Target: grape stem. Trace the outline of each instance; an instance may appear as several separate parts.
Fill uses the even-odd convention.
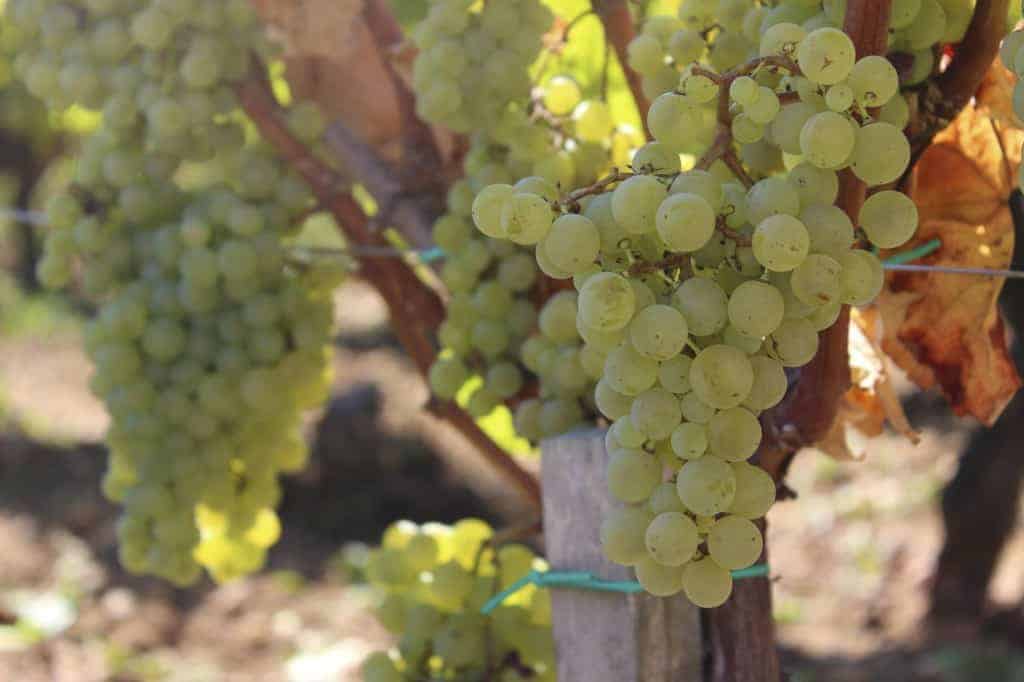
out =
[[[613,48],[624,73],[647,138],[651,139],[650,131],[647,127],[647,114],[650,104],[642,89],[642,77],[628,64],[628,45],[636,35],[631,14],[626,0],[590,0],[593,11],[599,16],[604,27],[605,39]]]
[[[383,236],[371,228],[368,217],[349,191],[341,176],[315,155],[290,132],[279,104],[275,99],[267,77],[266,66],[254,57],[248,77],[236,86],[236,93],[242,107],[259,130],[264,140],[306,181],[320,205],[331,212],[349,242],[355,246],[387,247],[391,246]],[[379,292],[386,302],[396,336],[425,379],[435,358],[434,332],[444,319],[444,306],[438,293],[431,288],[402,259],[358,257],[361,275]],[[535,476],[523,468],[487,435],[468,414],[452,402],[435,402],[427,406],[431,412],[453,426],[476,446],[475,450],[513,487],[536,507],[540,506],[540,486]]]

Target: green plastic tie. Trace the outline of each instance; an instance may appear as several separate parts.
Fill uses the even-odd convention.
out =
[[[941,247],[942,243],[940,239],[935,238],[911,250],[891,256],[884,261],[887,264],[895,264],[893,265],[905,264],[928,255],[932,253]]]
[[[556,571],[541,571],[533,570],[528,573],[488,600],[481,609],[482,614],[489,615],[508,598],[530,584],[540,587],[578,589],[596,591],[627,593],[637,593],[645,591],[638,581],[610,581],[601,579],[588,572]],[[766,576],[769,572],[767,564],[757,564],[751,567],[731,572],[733,579],[739,579]]]

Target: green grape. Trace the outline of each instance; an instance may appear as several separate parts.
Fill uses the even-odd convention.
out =
[[[682,193],[673,194],[660,203],[656,215],[656,225],[657,233],[669,248],[678,252],[691,252],[700,249],[711,237],[715,229],[715,215],[709,203],[696,194]]]
[[[734,118],[731,124],[731,129],[734,139],[739,143],[744,144],[756,142],[764,137],[765,128],[762,124],[758,124],[746,114],[741,113]]]
[[[801,221],[789,215],[780,214],[770,216],[758,223],[753,236],[753,246],[754,254],[758,261],[768,269],[777,272],[785,272],[793,269],[805,259],[809,251],[810,239],[807,229]]]
[[[651,73],[664,65],[665,53],[660,42],[652,36],[640,34],[630,42],[627,49],[629,65],[636,71],[642,74]]]
[[[900,129],[888,123],[876,122],[858,129],[856,136],[856,142],[852,158],[851,167],[856,176],[870,186],[880,185],[895,181],[903,174],[910,160],[910,148],[907,139]]]
[[[843,112],[849,109],[853,104],[855,97],[855,93],[852,87],[845,83],[838,83],[828,88],[825,99],[829,109],[834,112]]]
[[[667,50],[670,57],[678,64],[688,64],[699,60],[705,49],[706,43],[698,31],[687,28],[682,28],[672,33],[668,41]]]
[[[884,105],[898,93],[899,87],[897,71],[885,57],[873,55],[859,59],[853,67],[849,76],[848,82],[853,91],[856,101],[866,107],[879,107]]]
[[[720,344],[707,347],[699,353],[692,364],[690,372],[690,382],[697,396],[707,404],[719,409],[724,409],[737,406],[747,398],[753,382],[753,372],[746,354],[738,349],[725,345]]]
[[[852,40],[841,30],[829,27],[824,27],[811,32],[801,41],[797,50],[797,61],[804,76],[817,83],[827,85],[839,83],[848,77],[855,62],[855,49]]]
[[[679,498],[677,492],[675,483],[670,481],[666,481],[659,484],[652,493],[647,503],[648,510],[656,516],[660,514],[672,512],[685,512],[685,508]]]
[[[762,432],[760,424],[755,416],[749,411],[741,407],[736,407],[720,411],[712,417],[708,425],[708,445],[712,454],[727,461],[742,461],[752,456],[761,442]]]
[[[536,399],[528,399],[521,402],[516,408],[513,419],[513,425],[517,434],[531,441],[538,441],[542,436],[540,425],[540,415],[542,408],[541,401]]]
[[[825,111],[814,115],[807,120],[800,132],[800,147],[805,159],[812,164],[820,168],[831,169],[839,168],[847,161],[854,150],[857,132],[854,126],[844,115],[831,111]]]
[[[577,334],[589,345],[605,354],[609,353],[623,342],[627,328],[608,331],[597,330],[589,327],[583,324],[579,316],[577,316],[576,323]]]
[[[545,108],[552,113],[559,116],[569,114],[580,102],[582,98],[582,91],[576,80],[569,76],[558,75],[551,78],[544,87],[543,100]]]
[[[360,669],[361,676],[364,682],[402,682],[406,678],[399,670],[386,652],[374,652],[364,661]]]
[[[655,304],[646,307],[636,314],[629,326],[630,339],[635,350],[645,357],[659,361],[667,360],[679,354],[688,339],[688,327],[685,319],[679,311],[668,305]]]
[[[573,111],[572,118],[576,135],[580,140],[600,143],[610,136],[614,123],[611,113],[606,104],[602,102],[593,100],[586,100],[577,105]]]
[[[790,283],[794,295],[803,302],[811,306],[820,306],[830,304],[839,300],[841,287],[840,282],[842,267],[838,261],[827,255],[812,253],[798,266],[791,272]]]
[[[691,149],[697,138],[697,132],[701,126],[701,113],[697,105],[689,102],[682,96],[671,92],[667,92],[653,100],[647,116],[648,127],[654,139],[666,145],[674,151],[681,152]]]
[[[604,272],[589,277],[579,295],[579,316],[583,323],[588,327],[602,331],[613,331],[624,327],[631,321],[636,305],[636,296],[633,288],[625,277],[614,273]]]
[[[732,469],[728,463],[717,457],[710,455],[706,455],[700,458],[687,461],[677,473],[677,490],[682,503],[693,513],[705,516],[711,516],[725,511],[732,503],[736,490],[736,480]]]
[[[697,548],[699,541],[696,524],[686,515],[678,511],[661,513],[652,520],[645,533],[645,544],[651,558],[661,566],[680,566],[690,560]]]
[[[631,419],[626,418],[616,420],[609,430],[609,434],[624,446],[628,448],[640,448],[646,441],[646,437],[636,428]]]
[[[914,20],[902,33],[902,42],[909,51],[913,51],[929,49],[941,40],[947,29],[947,16],[942,4],[934,0],[922,0],[920,8]]]
[[[612,388],[607,380],[603,378],[597,382],[595,389],[595,403],[599,411],[606,417],[610,419],[618,419],[629,414],[631,409],[632,399]]]
[[[472,204],[472,217],[478,229],[487,236],[495,238],[504,238],[506,234],[502,221],[502,216],[505,206],[510,202],[516,191],[511,185],[503,184],[488,185],[477,194]]]
[[[802,162],[789,171],[787,179],[797,190],[801,204],[805,211],[813,205],[828,205],[833,203],[838,195],[838,177],[834,171],[820,168],[807,162]],[[804,220],[809,230],[811,229],[810,225]]]
[[[685,281],[673,294],[672,305],[681,311],[686,320],[689,332],[695,336],[707,336],[721,331],[728,322],[728,300],[725,293],[718,284],[709,279],[695,277]]]
[[[745,462],[735,462],[731,464],[736,478],[737,490],[731,506],[726,510],[728,514],[734,515],[749,519],[755,519],[763,517],[775,502],[776,494],[776,486],[770,475],[760,468]]]
[[[800,213],[800,219],[807,229],[810,239],[810,252],[824,254],[838,260],[852,247],[854,240],[854,228],[849,218],[843,210],[834,205],[817,203],[808,206]]]
[[[868,304],[880,293],[884,284],[884,270],[878,257],[871,253],[863,250],[851,250],[841,258],[840,262],[842,269],[840,280],[840,301],[845,304],[859,306]]]
[[[823,331],[829,328],[836,322],[842,309],[842,305],[841,300],[837,300],[831,303],[821,306],[806,318],[812,325],[816,331]]]
[[[613,562],[624,565],[634,565],[648,556],[645,544],[645,534],[653,516],[643,507],[624,506],[612,509],[605,517],[600,528],[600,538],[605,556]]]
[[[568,279],[572,277],[572,274],[563,270],[552,263],[548,257],[545,249],[539,243],[534,252],[537,265],[541,272],[553,279]]]
[[[576,326],[577,310],[577,293],[570,291],[562,291],[549,299],[541,310],[538,321],[541,333],[555,343],[566,343],[574,341],[578,338]]]
[[[679,155],[662,143],[654,141],[648,143],[636,151],[630,164],[636,173],[647,173],[659,175],[679,173],[681,165]]]
[[[742,283],[734,289],[728,300],[728,315],[731,325],[738,331],[751,337],[760,338],[771,334],[782,322],[784,311],[784,300],[781,293],[773,286],[765,282],[753,280]]]
[[[677,355],[660,363],[658,370],[658,384],[667,390],[677,394],[684,394],[690,390],[689,375],[692,358],[686,355]]]
[[[523,245],[533,245],[544,239],[552,227],[554,216],[550,205],[543,197],[528,193],[514,193],[503,206],[501,214],[501,226],[505,237],[516,243]]]
[[[666,196],[666,187],[655,178],[648,175],[638,175],[630,178],[619,185],[612,193],[611,206],[614,219],[628,234],[642,234],[654,231],[659,207]]]
[[[754,380],[750,393],[743,403],[744,406],[755,411],[765,410],[778,404],[783,398],[788,387],[787,379],[782,364],[776,359],[761,355],[754,355],[750,359],[754,375]]]
[[[623,344],[609,353],[605,362],[605,379],[611,388],[624,395],[635,396],[652,387],[658,379],[658,363],[642,356],[638,353],[628,344]]]
[[[545,251],[549,260],[558,268],[569,273],[576,273],[593,264],[600,250],[600,235],[598,229],[590,219],[576,214],[566,214],[554,221],[548,234],[539,247]]]
[[[683,396],[681,400],[681,408],[684,419],[695,423],[706,424],[715,413],[715,409],[701,400],[695,392],[691,391]]]
[[[683,571],[683,585],[686,596],[692,603],[702,608],[713,608],[721,605],[727,600],[732,590],[732,576],[728,570],[720,566],[710,558],[704,558],[685,565]]]
[[[796,102],[783,106],[780,110],[779,114],[772,122],[770,128],[772,140],[780,149],[789,154],[802,154],[800,140],[802,130],[807,121],[818,112],[815,107],[804,102]]]
[[[683,591],[683,567],[675,565],[669,566],[662,564],[651,558],[644,558],[637,562],[634,567],[638,581],[649,594],[660,597],[668,597]]]
[[[762,86],[759,91],[759,95],[756,101],[750,105],[746,107],[744,112],[754,122],[761,125],[766,125],[775,119],[781,108],[781,104],[776,94],[772,89]]]
[[[705,425],[692,422],[684,422],[675,428],[671,435],[671,447],[675,454],[682,459],[696,459],[704,455],[707,450],[709,442],[708,435],[708,430]]]
[[[757,82],[749,76],[740,76],[732,81],[729,89],[729,93],[732,100],[741,106],[745,107],[755,103],[760,95],[760,87]]]
[[[888,190],[873,194],[865,201],[860,213],[860,223],[872,244],[880,248],[893,248],[901,246],[909,240],[916,232],[918,221],[918,211],[913,201],[902,192]]]
[[[670,392],[660,388],[652,388],[636,396],[633,401],[630,412],[631,419],[636,429],[652,440],[662,440],[669,437],[682,418],[679,400]]]
[[[795,56],[799,45],[807,35],[803,28],[796,24],[787,22],[780,22],[769,27],[760,35],[759,55],[763,57],[776,55],[781,56]]]
[[[755,184],[748,192],[746,200],[748,218],[750,222],[756,224],[773,215],[782,214],[794,216],[798,214],[800,209],[799,195],[793,186],[781,178],[767,178]]]
[[[730,515],[718,519],[712,527],[707,537],[707,544],[710,558],[721,567],[731,570],[741,570],[754,564],[761,555],[763,548],[763,540],[761,532],[753,522],[740,516]]]
[[[501,399],[508,399],[518,394],[523,385],[523,377],[518,367],[510,362],[500,362],[491,366],[487,371],[485,379],[485,386]]]
[[[803,319],[786,319],[772,335],[770,344],[773,355],[786,367],[797,367],[807,364],[813,358],[817,351],[819,341],[817,332],[809,322]]]
[[[722,207],[724,199],[723,186],[719,179],[707,171],[693,169],[679,174],[673,181],[669,191],[671,195],[686,193],[699,196],[706,201],[713,211],[719,211]]]

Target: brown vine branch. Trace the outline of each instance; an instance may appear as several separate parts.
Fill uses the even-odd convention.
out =
[[[642,89],[642,77],[628,64],[628,46],[635,36],[635,31],[631,14],[626,0],[592,0],[593,10],[600,18],[604,27],[606,42],[612,45],[624,73],[635,103],[647,137],[652,138],[647,127],[647,114],[650,104]]]
[[[349,240],[358,246],[389,246],[383,236],[371,229],[369,219],[345,186],[341,177],[319,159],[290,132],[268,82],[264,65],[254,60],[249,77],[235,87],[240,103],[263,137],[307,183],[323,208],[330,211]],[[444,318],[444,308],[439,296],[423,282],[402,259],[363,257],[359,258],[361,275],[381,294],[387,304],[396,335],[422,375],[426,376],[435,356],[433,333]],[[479,429],[477,423],[453,403],[437,408],[435,413],[449,422],[474,444],[483,457],[536,506],[541,502],[538,481]]]
[[[907,175],[936,135],[948,125],[971,99],[979,87],[998,52],[1000,43],[1006,32],[1006,19],[1008,8],[1008,0],[978,0],[972,19],[962,41],[957,47],[947,68],[923,94],[920,105],[923,116],[923,128],[915,134],[912,143],[912,158]]]

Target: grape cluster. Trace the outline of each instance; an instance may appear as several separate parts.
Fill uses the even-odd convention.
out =
[[[490,85],[502,90],[492,96],[474,98],[467,106],[485,107],[487,112],[471,115],[474,135],[464,162],[465,177],[453,184],[447,198],[447,211],[433,226],[434,241],[448,254],[439,276],[452,296],[438,338],[443,351],[429,372],[432,392],[442,399],[452,399],[474,374],[484,379],[468,398],[467,410],[478,418],[524,391],[526,366],[520,360],[520,349],[538,325],[538,312],[533,297],[540,274],[531,248],[473,230],[473,201],[483,187],[523,177],[516,186],[554,199],[562,189],[595,181],[637,144],[636,131],[615,125],[605,102],[584,99],[577,81],[557,75],[532,93],[527,69],[538,53],[541,37],[552,21],[547,9],[543,9],[543,19],[519,28],[513,43],[533,49],[516,53],[523,58]],[[422,52],[417,56],[415,85],[421,116],[460,131],[460,122],[430,106],[439,91],[453,87],[465,92],[465,74],[457,77],[437,64],[463,40],[467,46],[479,33],[499,30],[495,17],[516,13],[537,14],[532,3],[488,3],[478,12],[465,10],[466,3],[437,3],[417,32]],[[564,431],[567,403],[561,402],[548,408],[563,415],[551,421],[557,428],[542,431],[548,436]],[[424,43],[424,35],[434,39],[443,25],[452,34],[446,42]],[[458,5],[464,21],[450,20]],[[471,79],[475,62],[470,60],[467,69]],[[541,327],[550,315],[540,311]],[[500,46],[512,38],[504,37],[493,43]],[[437,80],[440,73],[454,81]]]
[[[118,531],[122,564],[131,571],[156,574],[181,584],[195,581],[203,566],[220,581],[257,569],[281,530],[274,509],[280,495],[277,475],[302,468],[308,454],[301,430],[301,412],[324,401],[329,384],[327,348],[333,323],[330,291],[344,273],[339,267],[290,260],[287,244],[312,200],[306,187],[260,143],[249,143],[231,84],[248,72],[251,52],[265,50],[261,29],[245,1],[202,3],[185,0],[129,2],[122,0],[12,0],[7,6],[20,42],[16,73],[54,111],[73,104],[103,111],[100,127],[83,142],[71,188],[51,200],[46,211],[51,225],[39,269],[40,280],[54,288],[66,284],[79,264],[82,288],[99,302],[98,314],[86,327],[86,346],[96,369],[91,387],[111,412],[108,469],[103,482],[105,494],[125,507]],[[289,114],[307,139],[323,132],[317,113],[306,106],[295,106]]]
[[[764,543],[755,521],[765,514],[775,499],[775,484],[765,471],[747,462],[762,442],[761,412],[778,404],[787,390],[786,368],[807,364],[818,351],[818,333],[834,324],[843,306],[869,304],[884,284],[879,257],[855,246],[863,239],[882,249],[903,245],[917,229],[917,208],[904,194],[884,188],[902,177],[910,159],[910,146],[900,127],[883,120],[886,104],[900,98],[897,71],[884,56],[858,59],[848,35],[827,25],[808,32],[795,23],[777,22],[762,33],[755,60],[723,73],[705,65],[683,67],[673,87],[653,100],[646,123],[655,139],[635,152],[631,173],[619,174],[588,187],[554,196],[521,184],[494,184],[479,192],[472,215],[481,233],[534,247],[538,265],[550,278],[571,279],[574,289],[555,295],[540,316],[541,338],[523,345],[523,362],[564,398],[557,415],[528,400],[517,410],[516,425],[536,437],[542,419],[565,428],[579,421],[590,400],[577,390],[596,380],[591,403],[612,423],[607,436],[609,492],[623,504],[604,520],[601,539],[609,559],[635,568],[638,580],[653,595],[682,593],[702,608],[721,605],[731,593],[731,572],[754,564]],[[843,168],[872,188],[855,225],[836,202]],[[681,154],[721,149],[723,133],[737,173],[714,155],[684,171]],[[632,60],[639,61],[653,28],[631,47]],[[727,108],[729,121],[716,120],[715,111]]]
[[[530,90],[529,68],[541,47],[542,36],[551,25],[553,17],[549,9],[538,0],[510,0],[505,2],[477,3],[472,0],[433,0],[426,18],[416,27],[413,38],[420,52],[414,64],[413,80],[417,95],[417,110],[422,117],[463,133],[492,129],[498,124],[508,103]]]
[[[1016,30],[1007,35],[1000,47],[1000,58],[1003,64],[1016,75],[1018,80],[1014,88],[1012,99],[1014,113],[1019,120],[1024,121],[1024,30]],[[1024,192],[1024,165],[1018,176],[1018,185]]]
[[[481,607],[495,594],[532,570],[545,570],[546,564],[524,545],[506,544],[496,548],[492,543],[493,530],[483,521],[466,518],[451,526],[431,522],[420,526],[406,520],[394,523],[384,532],[381,546],[371,551],[366,564],[367,579],[384,594],[376,613],[382,624],[399,638],[396,651],[373,653],[363,664],[362,672],[365,682],[397,682],[427,679],[494,680],[501,682],[555,680],[550,598],[547,591],[530,585],[512,595],[487,616],[480,614]]]

